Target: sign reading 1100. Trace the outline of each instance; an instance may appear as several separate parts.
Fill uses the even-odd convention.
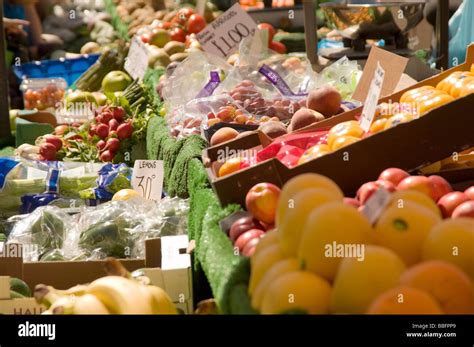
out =
[[[220,56],[225,59],[234,53],[238,48],[239,43],[245,38],[253,35],[257,29],[257,25],[249,15],[237,3],[211,23],[199,33],[197,34],[197,38],[204,50],[209,53]]]

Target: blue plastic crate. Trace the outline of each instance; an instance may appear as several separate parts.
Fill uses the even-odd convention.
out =
[[[91,65],[92,65],[96,62],[100,55],[101,54],[93,54],[89,55],[84,55],[78,58],[69,59],[63,58],[56,60],[47,60],[30,62],[13,67],[14,73],[19,80],[26,78],[41,78],[60,77],[65,79],[70,87]]]

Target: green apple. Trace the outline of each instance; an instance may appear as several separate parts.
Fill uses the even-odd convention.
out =
[[[154,29],[152,33],[150,40],[150,44],[156,46],[160,48],[163,48],[167,43],[171,41],[171,36],[169,32],[167,30],[163,29]]]
[[[106,75],[102,81],[102,91],[105,93],[112,93],[125,90],[132,81],[131,77],[126,73],[122,71],[111,71]]]

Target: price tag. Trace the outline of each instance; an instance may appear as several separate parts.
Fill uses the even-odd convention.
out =
[[[362,213],[367,217],[371,224],[373,224],[377,221],[381,214],[390,202],[391,200],[391,194],[388,190],[381,186],[377,191],[372,194],[372,195],[367,201],[362,210]]]
[[[148,67],[148,50],[145,44],[135,35],[132,39],[128,55],[125,61],[124,68],[130,75],[133,79],[137,79],[142,80]]]
[[[155,160],[136,160],[134,166],[132,179],[131,183],[134,190],[138,192],[145,198],[151,200],[160,201],[162,195],[164,172],[163,161]]]
[[[196,36],[201,45],[206,52],[219,56],[226,59],[236,51],[241,41],[245,38],[253,35],[257,29],[257,25],[249,15],[237,3],[229,9],[202,30]]]
[[[368,132],[370,128],[374,118],[379,97],[380,97],[381,89],[383,84],[385,73],[385,71],[377,61],[377,66],[366,98],[362,112],[360,120],[360,125],[362,129],[366,132]]]

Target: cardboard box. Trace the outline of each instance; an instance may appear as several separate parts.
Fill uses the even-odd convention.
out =
[[[243,138],[217,146],[209,148],[203,152],[203,160],[207,168],[211,183],[222,205],[233,203],[244,205],[245,194],[254,185],[261,182],[268,182],[280,186],[293,177],[306,172],[315,172],[333,179],[341,188],[347,196],[353,196],[358,188],[365,182],[376,179],[385,168],[396,167],[409,171],[414,171],[422,167],[474,146],[474,120],[472,116],[474,104],[474,93],[432,110],[418,119],[408,122],[378,133],[339,150],[290,169],[276,159],[271,159],[221,178],[216,176],[218,154],[228,151],[262,147],[267,145],[260,140],[261,136],[255,133]],[[378,103],[390,101],[397,102],[405,91],[425,85],[434,86],[455,71],[468,71],[474,62],[474,45],[469,46],[465,63],[423,81],[413,86],[381,99]],[[328,129],[337,124],[354,119],[362,111],[361,107],[302,129],[298,132]]]
[[[38,304],[34,298],[22,298],[10,299],[10,276],[0,276],[0,314],[19,315],[41,314],[46,308],[43,306]]]
[[[187,235],[179,235],[145,240],[146,255],[145,259],[124,259],[119,261],[130,271],[146,267],[145,274],[150,275],[151,283],[160,287],[168,293],[175,303],[186,308],[185,313],[193,313],[193,295],[191,261],[188,251],[189,241]],[[23,262],[20,251],[17,256],[5,248],[0,256],[0,276],[7,276],[21,278],[33,289],[36,285],[41,283],[53,286],[58,289],[67,289],[76,285],[88,283],[106,275],[105,268],[105,261],[71,261],[49,262]]]

